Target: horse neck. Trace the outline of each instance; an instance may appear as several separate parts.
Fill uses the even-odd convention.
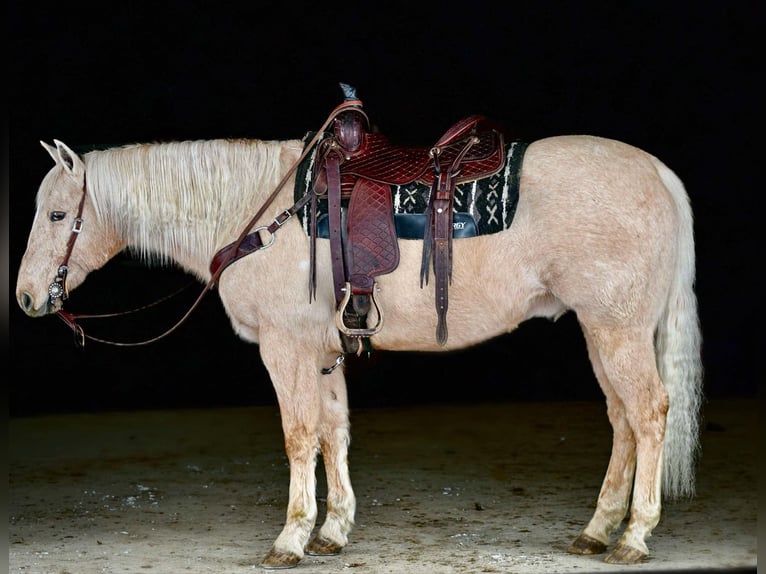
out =
[[[87,154],[88,188],[100,220],[112,230],[127,248],[141,259],[162,264],[174,263],[202,278],[209,276],[208,268],[212,258],[219,249],[237,238],[249,221],[277,186],[284,174],[301,154],[301,141],[223,140],[134,145]],[[269,221],[292,202],[292,183],[284,187],[262,218]]]

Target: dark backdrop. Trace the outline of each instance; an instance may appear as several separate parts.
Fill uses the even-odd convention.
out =
[[[526,140],[567,133],[588,133],[627,141],[660,157],[685,180],[695,212],[698,262],[698,291],[704,339],[707,396],[756,396],[756,374],[750,323],[757,301],[750,290],[752,257],[762,257],[754,245],[756,188],[751,165],[743,160],[757,145],[751,76],[757,68],[750,24],[757,16],[747,3],[584,3],[580,2],[360,3],[234,3],[182,1],[176,2],[9,3],[10,55],[10,197],[9,284],[10,354],[7,375],[11,415],[63,411],[272,403],[275,399],[255,346],[237,340],[215,295],[208,295],[202,306],[178,332],[148,347],[118,348],[91,342],[77,349],[68,328],[55,317],[33,320],[20,313],[13,297],[15,276],[33,216],[35,192],[52,161],[38,142],[59,139],[73,146],[223,137],[290,139],[318,128],[340,99],[339,80],[356,86],[369,116],[389,137],[402,143],[431,144],[456,120],[471,113],[486,114]],[[352,406],[435,402],[596,399],[601,395],[590,369],[575,318],[570,314],[558,321],[532,320],[511,334],[471,350],[449,354],[378,353],[350,360],[348,375]],[[71,308],[80,312],[108,312],[145,304],[184,285],[190,278],[177,270],[145,269],[126,257],[119,257],[72,294]],[[161,311],[88,326],[89,331],[111,339],[134,340],[158,334],[184,313],[202,285],[195,285]]]

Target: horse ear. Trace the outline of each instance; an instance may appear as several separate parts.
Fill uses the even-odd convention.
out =
[[[61,162],[66,169],[76,176],[84,172],[84,164],[78,155],[70,149],[67,145],[60,141],[54,139],[57,154],[54,158],[57,162]]]
[[[41,140],[40,143],[45,150],[49,153],[55,162],[58,162],[58,157],[57,152],[55,147],[50,145],[45,142]]]

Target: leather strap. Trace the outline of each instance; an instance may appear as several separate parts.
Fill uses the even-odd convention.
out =
[[[222,271],[237,260],[253,252],[270,246],[274,239],[274,233],[309,201],[311,194],[305,194],[298,202],[275,217],[270,225],[257,228],[253,231],[219,250],[215,255],[209,267],[212,276],[211,284],[216,282]],[[261,237],[262,230],[269,234],[269,241],[264,243]]]
[[[435,185],[435,199],[432,206],[433,214],[433,262],[435,281],[435,304],[437,312],[437,325],[436,334],[437,342],[441,345],[446,344],[448,335],[447,331],[446,316],[448,308],[448,286],[451,281],[452,220],[454,183],[451,177],[451,172],[440,174]]]
[[[430,262],[432,258],[435,278],[435,304],[437,312],[437,323],[436,334],[437,342],[442,346],[446,344],[448,336],[446,317],[448,306],[448,288],[452,278],[452,231],[454,192],[462,161],[469,149],[479,141],[479,137],[471,136],[446,170],[441,172],[439,158],[441,148],[437,145],[431,151],[435,167],[435,178],[429,201],[427,226],[424,234],[423,253],[421,264],[421,287],[428,282]],[[464,131],[457,131],[458,135],[463,135]],[[465,124],[472,127],[472,123]],[[442,140],[447,141],[446,136]]]
[[[341,211],[340,166],[340,155],[331,150],[328,154],[325,162],[327,183],[329,230],[329,235],[334,288],[337,303],[343,299],[346,280],[342,233],[343,225]]]
[[[67,242],[66,252],[63,261],[57,268],[57,274],[54,280],[48,287],[49,298],[49,302],[52,306],[57,298],[61,298],[62,302],[68,298],[68,292],[67,279],[69,268],[69,261],[76,241],[82,229],[83,220],[82,217],[87,191],[86,179],[84,175],[82,191],[77,213],[73,221],[70,236]]]

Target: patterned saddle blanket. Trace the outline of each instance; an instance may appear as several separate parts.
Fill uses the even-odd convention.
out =
[[[495,233],[509,228],[513,221],[518,201],[520,172],[528,142],[512,141],[506,144],[504,166],[500,171],[491,175],[459,183],[455,186],[454,202],[453,238],[472,237],[478,235]],[[432,184],[414,180],[399,184],[389,184],[397,237],[401,239],[423,239],[427,208]],[[318,147],[314,152],[305,158],[296,172],[294,193],[296,201],[312,189],[312,178]],[[316,230],[318,237],[328,238],[328,219],[326,198],[322,198],[318,203]],[[304,232],[312,234],[312,224],[308,205],[299,212]],[[348,197],[342,199],[344,210],[348,207]],[[314,134],[310,133],[303,139],[308,142]]]

